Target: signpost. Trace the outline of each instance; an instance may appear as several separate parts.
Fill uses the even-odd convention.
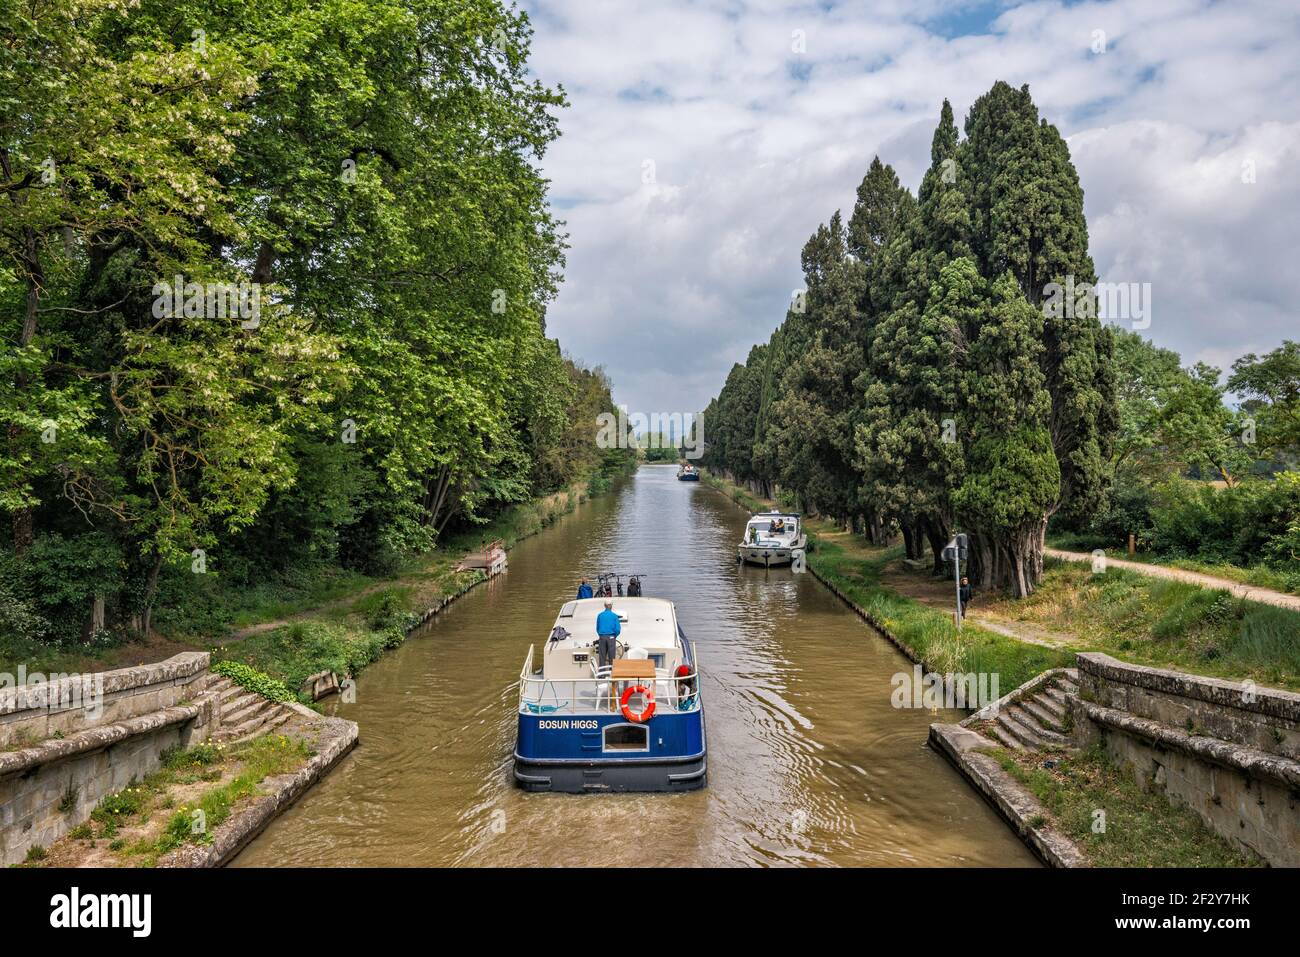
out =
[[[964,532],[955,535],[945,547],[942,554],[943,560],[953,562],[954,570],[954,580],[956,596],[956,614],[955,621],[958,629],[962,629],[964,617],[961,600],[961,562],[968,558],[968,537]]]

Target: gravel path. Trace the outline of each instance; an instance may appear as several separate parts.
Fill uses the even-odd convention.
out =
[[[1238,597],[1293,610],[1300,611],[1300,596],[1292,595],[1273,590],[1201,573],[1163,566],[1106,557],[1107,567],[1123,568],[1154,577],[1177,580],[1205,587],[1225,590]],[[1090,563],[1094,559],[1090,553],[1078,552],[1047,548],[1043,554],[1058,559]]]

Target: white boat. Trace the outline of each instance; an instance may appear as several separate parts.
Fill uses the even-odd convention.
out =
[[[800,514],[773,510],[752,516],[747,523],[743,539],[738,547],[738,561],[769,567],[789,565],[805,551],[807,542]]]

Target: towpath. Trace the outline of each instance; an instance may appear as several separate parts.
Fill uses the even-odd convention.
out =
[[[1106,557],[1107,567],[1122,568],[1149,576],[1181,581],[1207,588],[1226,590],[1235,596],[1288,609],[1300,611],[1300,596],[1292,595],[1203,573],[1151,564]],[[1093,556],[1089,553],[1047,548],[1043,554],[1057,559],[1080,562],[1092,562]]]

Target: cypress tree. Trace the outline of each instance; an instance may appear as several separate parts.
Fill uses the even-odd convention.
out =
[[[1049,283],[1096,284],[1096,273],[1090,256],[1081,188],[1066,145],[1055,126],[1040,120],[1026,85],[1017,90],[1000,81],[973,105],[965,125],[967,140],[964,146],[973,184],[971,217],[975,251],[983,274],[990,279],[1010,270],[1028,303],[1043,309]],[[1052,400],[1051,432],[1054,450],[1061,468],[1061,487],[1047,514],[1063,509],[1072,514],[1087,513],[1099,504],[1106,488],[1106,466],[1119,419],[1114,397],[1112,333],[1100,326],[1093,301],[1072,316],[1046,308],[1041,363]],[[1041,544],[1036,566],[1041,574]]]

